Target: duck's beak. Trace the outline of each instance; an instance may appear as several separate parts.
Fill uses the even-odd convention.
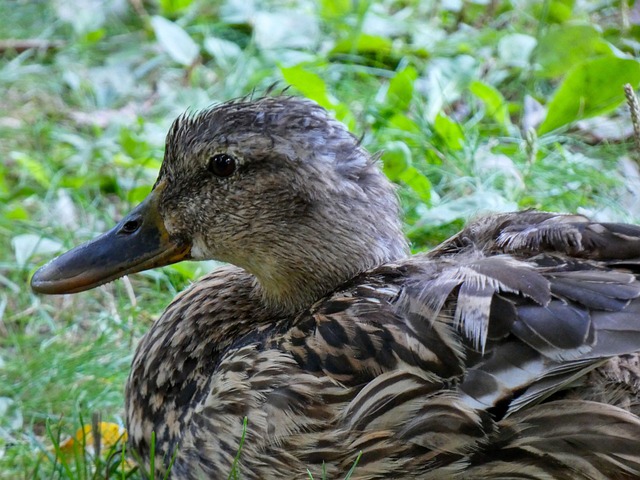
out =
[[[31,287],[35,292],[49,294],[59,294],[74,293],[90,289],[131,273],[171,264],[190,258],[191,245],[186,241],[170,237],[166,229],[158,207],[160,196],[165,184],[160,181],[146,199],[110,231],[61,255],[39,269],[31,279]]]

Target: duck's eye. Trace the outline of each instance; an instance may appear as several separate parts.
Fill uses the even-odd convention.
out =
[[[220,153],[212,156],[208,159],[207,166],[208,170],[215,175],[219,177],[227,177],[231,175],[235,172],[236,168],[236,162],[235,158],[225,153]]]

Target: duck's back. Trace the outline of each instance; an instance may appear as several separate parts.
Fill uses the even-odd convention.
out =
[[[128,414],[133,445],[145,453],[149,428],[159,430],[160,455],[179,447],[172,473],[176,478],[217,478],[228,473],[240,441],[242,419],[248,417],[247,434],[240,457],[243,478],[302,477],[308,467],[316,477],[325,461],[329,478],[343,476],[362,451],[354,478],[508,478],[551,479],[639,478],[640,474],[640,421],[636,415],[638,403],[637,353],[640,349],[640,283],[636,277],[640,255],[640,226],[590,223],[582,217],[525,212],[480,219],[432,252],[381,266],[358,276],[299,315],[275,316],[257,306],[252,276],[230,266],[203,279],[175,300],[140,344],[128,388]],[[162,365],[172,365],[173,371],[164,372]]]

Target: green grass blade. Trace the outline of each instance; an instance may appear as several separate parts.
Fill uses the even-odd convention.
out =
[[[345,480],[350,480],[351,477],[355,471],[356,468],[360,460],[363,453],[361,450],[358,455],[351,468],[347,474],[345,478]]]
[[[247,428],[248,418],[244,416],[243,422],[242,433],[237,453],[234,459],[231,470],[226,480],[239,480],[240,478],[239,465],[240,457],[245,440]]]

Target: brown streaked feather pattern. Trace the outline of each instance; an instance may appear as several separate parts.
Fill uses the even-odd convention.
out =
[[[638,367],[616,368],[610,362],[624,362],[625,357],[614,356],[640,347],[640,284],[630,270],[612,270],[606,260],[577,260],[581,251],[561,263],[560,239],[546,251],[523,251],[507,256],[498,246],[495,256],[483,243],[451,249],[447,244],[430,254],[384,265],[361,275],[299,315],[274,318],[266,310],[242,308],[255,304],[255,286],[250,275],[231,267],[215,271],[176,299],[139,347],[128,390],[130,419],[144,419],[139,428],[132,422],[130,435],[139,448],[152,429],[159,432],[161,454],[180,444],[174,472],[175,478],[216,478],[226,471],[236,454],[242,417],[249,417],[248,435],[242,455],[243,477],[259,479],[304,474],[306,467],[317,473],[323,461],[331,477],[345,474],[360,449],[363,453],[355,478],[497,478],[557,479],[636,478],[640,473],[640,421],[631,408],[638,408]],[[165,396],[160,413],[148,415],[152,384],[156,395]],[[625,390],[625,400],[606,390],[613,382]],[[514,214],[520,222],[527,214],[539,219],[542,213]],[[477,322],[480,328],[467,328],[464,322]],[[152,378],[150,371],[172,373]]]
[[[362,455],[353,479],[640,479],[639,369],[640,333],[640,226],[591,222],[583,216],[530,211],[481,217],[430,253],[407,257],[394,190],[358,141],[320,107],[306,100],[282,97],[235,101],[177,121],[170,132],[156,195],[166,236],[188,242],[192,258],[223,260],[237,265],[217,269],[178,296],[139,344],[126,391],[129,438],[134,449],[149,463],[151,433],[156,431],[156,479],[163,474],[173,453],[178,449],[171,476],[177,479],[226,478],[237,453],[244,417],[248,418],[248,432],[239,461],[243,479],[306,478],[308,468],[318,479],[325,463],[328,478],[343,478],[361,450]],[[234,174],[220,177],[207,170],[207,160],[220,152],[236,160]]]
[[[629,480],[637,478],[640,468],[637,432],[640,425],[638,418],[621,409],[613,408],[605,404],[586,401],[560,400],[536,406],[512,416],[499,423],[497,433],[488,439],[488,448],[470,456],[470,467],[465,472],[466,478],[483,479],[512,479],[516,478],[539,479],[612,479]]]

